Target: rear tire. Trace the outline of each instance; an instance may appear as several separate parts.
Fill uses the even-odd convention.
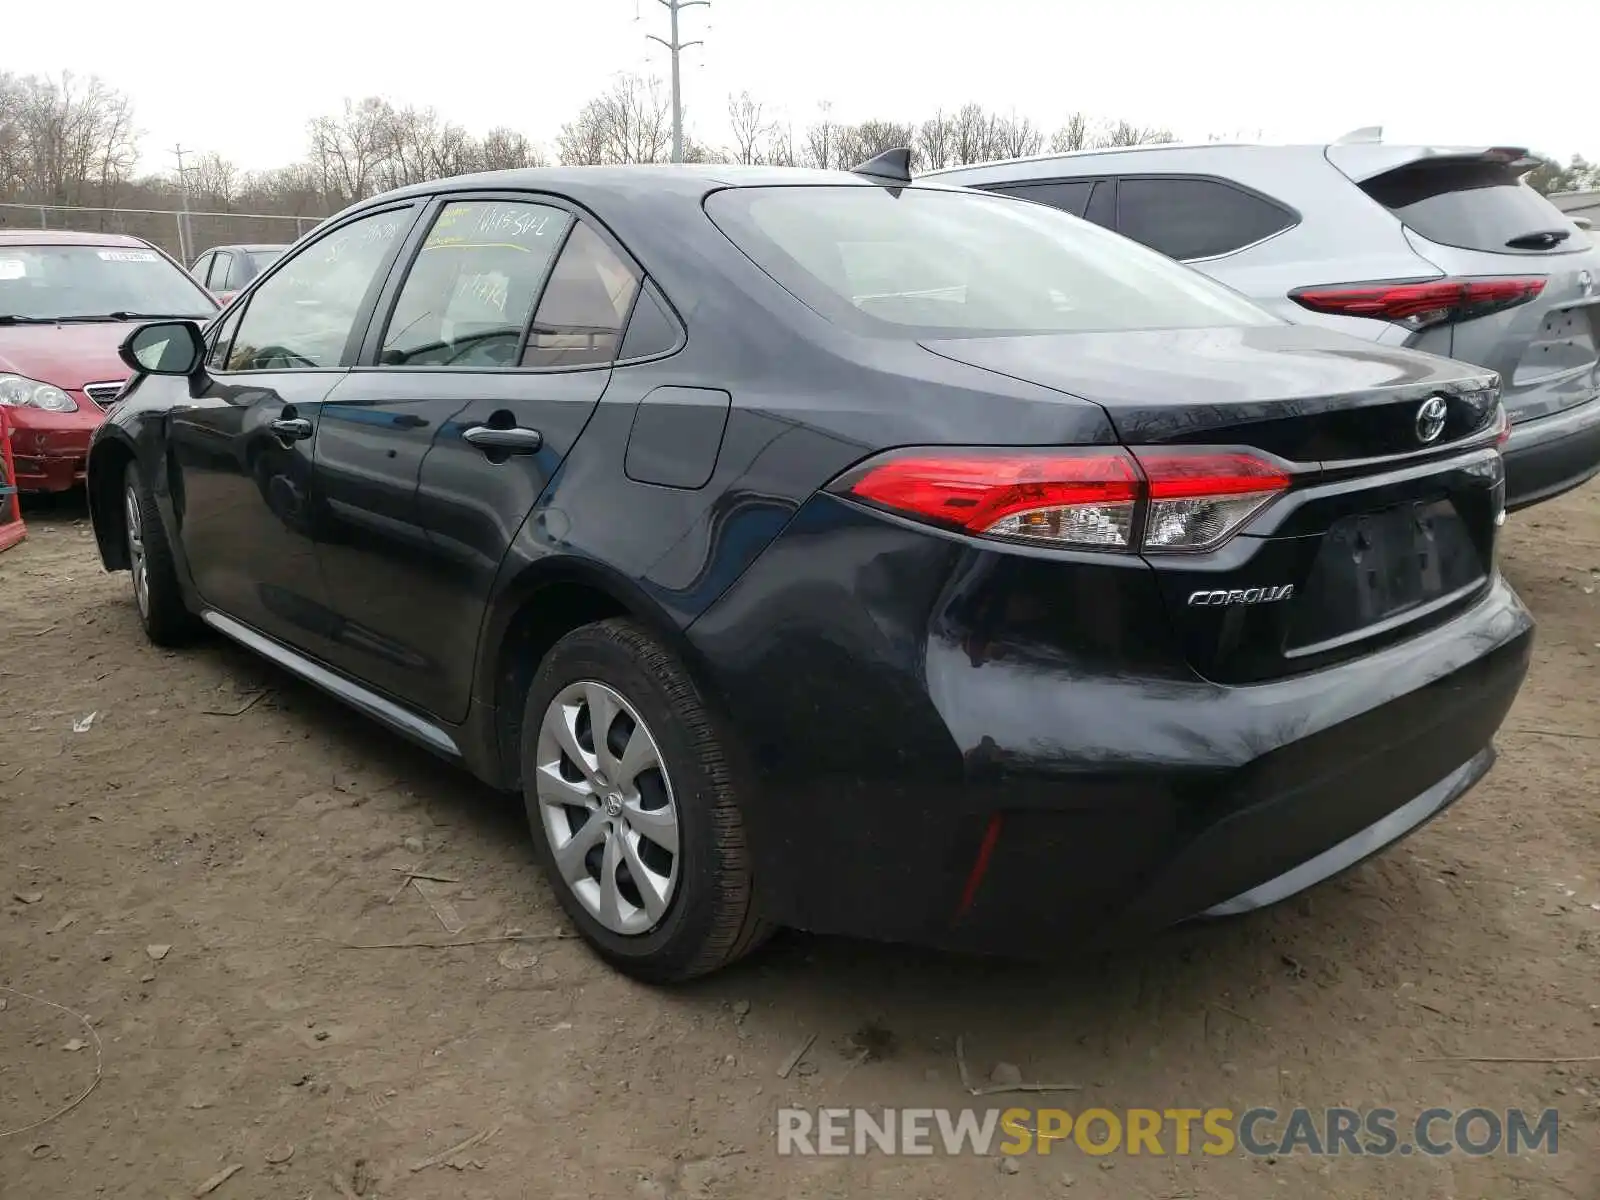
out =
[[[679,982],[719,969],[748,953],[771,931],[756,915],[736,774],[720,730],[680,661],[641,626],[624,618],[581,627],[558,641],[543,660],[525,700],[521,742],[521,783],[537,856],[567,916],[602,958],[625,973],[653,984]]]
[[[173,647],[190,641],[200,624],[184,602],[170,545],[152,493],[142,479],[137,463],[130,461],[125,469],[122,499],[122,509],[136,611],[149,639],[158,646]]]

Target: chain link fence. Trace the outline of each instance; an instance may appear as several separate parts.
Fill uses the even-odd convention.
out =
[[[0,203],[0,230],[42,229],[125,234],[151,241],[188,267],[206,250],[217,245],[291,243],[323,218],[311,216],[121,208],[100,208]]]

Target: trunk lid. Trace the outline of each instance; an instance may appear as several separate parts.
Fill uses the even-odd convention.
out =
[[[1600,390],[1600,250],[1585,231],[1520,178],[1540,161],[1519,148],[1444,149],[1369,145],[1334,145],[1327,150],[1330,161],[1401,222],[1408,242],[1420,257],[1451,279],[1539,279],[1543,286],[1531,300],[1421,331],[1410,344],[1494,370],[1501,376],[1504,402],[1513,424],[1549,415],[1594,399]]]
[[[1294,482],[1237,535],[1212,552],[1145,554],[1192,669],[1218,682],[1243,683],[1283,677],[1353,658],[1447,620],[1488,587],[1503,493],[1503,471],[1494,435],[1498,417],[1495,379],[1488,371],[1417,352],[1374,345],[1318,327],[1281,326],[924,341],[923,347],[948,358],[1070,393],[1103,406],[1122,443],[1132,447],[1179,445],[1252,449],[1282,460]]]

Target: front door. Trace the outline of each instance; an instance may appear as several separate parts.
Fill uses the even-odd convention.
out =
[[[183,551],[198,593],[209,607],[316,656],[324,656],[329,642],[329,608],[313,542],[320,516],[311,499],[313,449],[325,399],[342,378],[359,339],[358,320],[412,219],[410,208],[373,213],[334,229],[297,252],[250,296],[241,316],[230,315],[216,331],[205,372],[189,383],[191,404],[173,413],[170,436],[174,500]]]
[[[422,711],[452,722],[466,716],[478,638],[490,587],[513,538],[586,424],[604,390],[639,276],[604,239],[557,200],[503,196],[442,200],[403,277],[392,284],[392,315],[370,336],[367,354],[331,396],[317,434],[314,502],[329,518],[317,547],[332,604],[346,630],[333,664]]]

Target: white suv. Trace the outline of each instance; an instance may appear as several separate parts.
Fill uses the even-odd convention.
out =
[[[1446,148],[1386,145],[1376,130],[1362,130],[1330,145],[1282,146],[1240,144],[1168,145],[1077,152],[934,171],[925,177],[1045,203],[1105,226],[1194,266],[1289,320],[1327,324],[1387,344],[1403,344],[1498,371],[1513,431],[1506,447],[1507,508],[1523,507],[1576,487],[1600,471],[1600,257],[1588,233],[1520,180],[1539,161],[1519,147]]]

